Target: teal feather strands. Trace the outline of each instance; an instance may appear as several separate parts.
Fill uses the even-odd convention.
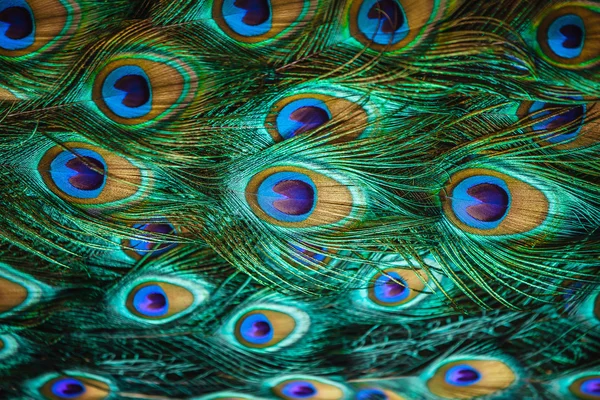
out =
[[[401,0],[0,0],[0,398],[9,400],[226,399],[280,399],[289,400],[592,399],[600,397],[600,235],[599,92],[598,75],[600,6],[596,0],[527,1]]]

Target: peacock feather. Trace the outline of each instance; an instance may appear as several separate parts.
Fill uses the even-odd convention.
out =
[[[280,399],[287,400],[600,399],[600,2],[596,0],[73,0],[0,0],[0,400],[211,400]]]

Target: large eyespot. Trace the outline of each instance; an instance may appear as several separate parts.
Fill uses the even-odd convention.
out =
[[[304,133],[310,132],[327,125],[331,128],[323,135],[341,135],[332,140],[332,144],[352,140],[361,136],[369,126],[369,119],[366,111],[359,105],[345,98],[316,93],[306,93],[283,98],[275,103],[266,120],[266,126],[269,133],[277,143]],[[338,134],[341,130],[343,135]]]
[[[0,55],[14,57],[30,54],[42,49],[46,50],[62,38],[73,33],[79,21],[79,10],[77,5],[68,0],[5,0],[0,3]]]
[[[379,306],[388,307],[396,307],[408,304],[419,295],[427,291],[425,284],[428,280],[426,273],[422,270],[415,270],[394,268],[392,269],[387,269],[375,275],[371,280],[369,291],[369,299]]]
[[[555,3],[543,10],[532,25],[537,26],[536,37],[541,54],[548,62],[561,67],[571,69],[588,68],[597,64],[600,60],[600,46],[597,39],[600,35],[600,5],[578,1]]]
[[[80,205],[114,205],[139,198],[144,192],[144,187],[147,183],[141,169],[132,164],[129,160],[111,153],[99,147],[85,143],[73,142],[68,142],[61,146],[56,146],[47,151],[41,159],[38,165],[38,170],[44,182],[53,193],[65,200]]]
[[[419,2],[407,0],[353,0],[350,6],[348,14],[350,31],[351,35],[362,44],[378,51],[404,51],[418,43],[426,34],[435,19],[437,19],[442,10],[441,1],[437,0],[426,0]]]
[[[347,221],[358,213],[356,205],[359,196],[355,189],[338,181],[336,177],[332,177],[303,168],[287,166],[269,168],[257,174],[251,179],[246,188],[246,200],[256,215],[267,222],[284,227],[306,227],[337,223],[341,221]]]
[[[288,400],[306,399],[319,400],[338,400],[346,398],[347,394],[347,389],[335,382],[325,379],[307,376],[287,376],[276,380],[270,383],[271,387],[271,391],[276,397]]]
[[[310,325],[310,318],[306,313],[294,307],[275,305],[266,305],[259,307],[254,307],[240,311],[225,325],[224,333],[228,335],[233,332],[234,341],[236,345],[256,351],[274,351],[294,343],[304,336]]]
[[[5,264],[0,263],[0,318],[4,318],[21,311],[29,307],[38,302],[46,292],[49,292],[49,288],[45,285],[29,276],[21,273]]]
[[[44,382],[38,389],[45,399],[52,400],[100,400],[108,398],[113,390],[108,382],[92,375],[58,375],[54,374],[40,379]]]
[[[109,62],[101,68],[94,79],[92,92],[93,100],[102,113],[115,122],[126,125],[133,125],[155,121],[166,117],[186,106],[195,96],[198,86],[198,79],[192,69],[180,61],[150,54],[123,55],[115,60]]]
[[[356,391],[355,396],[355,400],[404,400],[406,398],[388,389],[366,385],[367,386],[362,386]]]
[[[575,380],[568,388],[569,392],[579,399],[586,400],[593,400],[600,399],[600,375],[588,375]]]
[[[600,134],[590,120],[599,115],[599,109],[596,103],[592,103],[575,105],[562,105],[540,102],[523,102],[517,111],[517,115],[522,118],[530,115],[535,120],[541,120],[530,128],[533,132],[552,132],[542,136],[538,139],[540,144],[553,145],[553,148],[562,150],[571,149],[588,146],[596,144],[600,141]]]
[[[498,360],[473,359],[471,360],[463,360],[446,363],[436,369],[432,377],[427,380],[427,386],[433,394],[444,398],[457,399],[464,399],[487,395],[501,391],[510,387],[517,379],[515,373],[508,365]]]
[[[0,360],[5,360],[12,356],[16,354],[19,348],[19,344],[17,340],[12,335],[6,334],[0,334]],[[1,281],[0,284],[1,286]]]
[[[208,299],[209,293],[204,283],[175,277],[154,277],[144,276],[126,284],[115,294],[109,297],[110,304],[119,313],[127,318],[139,322],[153,324],[161,324],[169,322],[188,314]]]
[[[482,235],[507,235],[528,232],[540,226],[547,219],[549,212],[549,203],[544,193],[530,184],[511,176],[489,169],[466,169],[451,176],[450,180],[441,196],[445,216],[458,228],[470,233]]]
[[[289,1],[279,0],[213,0],[212,15],[214,20],[224,33],[235,40],[245,43],[259,43],[288,33],[310,14],[310,8],[315,6],[316,2],[312,0],[293,0]]]
[[[154,257],[163,254],[176,246],[176,243],[167,243],[169,242],[158,243],[154,241],[145,240],[143,238],[127,239],[122,241],[122,247],[127,254],[134,259],[138,260],[145,256],[150,255]],[[174,226],[165,220],[156,221],[156,222],[134,224],[133,228],[146,232],[160,234],[176,235],[177,231]]]

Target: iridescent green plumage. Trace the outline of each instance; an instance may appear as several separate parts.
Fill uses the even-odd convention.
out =
[[[56,0],[0,0],[0,267],[0,397],[4,399],[311,399],[315,400],[504,399],[600,399],[600,244],[599,81],[600,5],[599,1],[453,0],[147,0],[125,1]]]

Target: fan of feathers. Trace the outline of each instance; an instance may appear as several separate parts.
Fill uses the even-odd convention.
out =
[[[0,0],[0,398],[5,400],[224,399],[345,400],[523,399],[600,400],[600,0]]]

